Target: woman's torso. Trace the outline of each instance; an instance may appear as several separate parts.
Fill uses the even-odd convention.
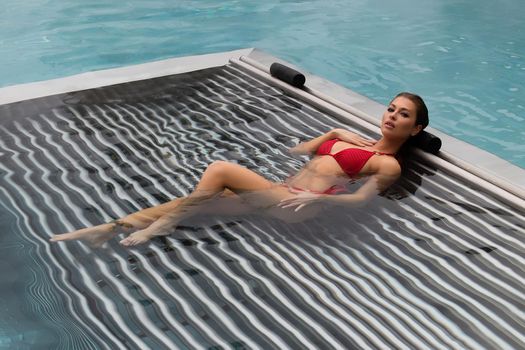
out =
[[[359,147],[349,143],[337,140],[329,140],[321,145],[312,160],[309,161],[298,174],[288,179],[287,185],[297,188],[305,189],[313,191],[323,192],[335,186],[342,186],[352,180],[375,174],[379,168],[380,158],[392,155],[377,154],[367,148]]]

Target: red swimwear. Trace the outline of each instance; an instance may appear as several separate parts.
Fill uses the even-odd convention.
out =
[[[340,140],[338,139],[331,139],[321,144],[316,153],[318,155],[330,155],[335,159],[341,168],[349,177],[354,178],[361,170],[370,158],[374,155],[388,155],[393,156],[393,154],[386,153],[355,148],[346,148],[334,154],[330,153],[334,144]]]
[[[374,155],[385,155],[394,156],[394,154],[385,153],[377,151],[372,151],[355,148],[346,148],[334,154],[330,153],[334,144],[340,140],[338,139],[331,139],[321,144],[316,153],[318,155],[330,155],[335,159],[343,171],[351,178],[355,178],[370,158]],[[284,184],[282,185],[291,189],[319,194],[335,194],[347,192],[347,188],[342,185],[334,185],[324,191],[320,191],[304,189]]]
[[[298,191],[306,192],[310,192],[316,194],[329,194],[331,195],[346,192],[346,188],[344,186],[340,185],[334,185],[327,189],[323,191],[320,191],[305,189],[289,185],[285,183],[281,185],[288,188],[288,189],[292,189]]]

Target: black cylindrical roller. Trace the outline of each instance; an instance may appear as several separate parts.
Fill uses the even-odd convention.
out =
[[[434,154],[438,152],[442,145],[442,141],[436,136],[425,131],[421,131],[415,138],[415,146],[427,152]]]
[[[301,73],[291,68],[286,66],[279,63],[273,63],[270,67],[270,74],[275,77],[287,83],[296,87],[300,88],[304,85],[306,80],[305,76]]]

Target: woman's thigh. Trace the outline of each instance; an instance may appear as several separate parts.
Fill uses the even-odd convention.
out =
[[[270,189],[263,191],[257,191],[245,193],[240,195],[244,202],[253,207],[256,212],[265,216],[269,216],[277,218],[289,223],[296,222],[300,222],[316,216],[323,207],[319,204],[310,204],[295,212],[296,207],[288,208],[282,208],[277,206],[281,200],[296,196],[296,194],[290,193],[287,187],[275,183]]]
[[[180,205],[184,198],[177,198],[170,201],[156,206],[140,210],[134,213],[128,215],[120,219],[118,221],[127,223],[137,227],[146,226],[150,224],[155,221],[162,216],[172,212]]]
[[[247,204],[242,198],[242,197],[235,194],[228,194],[226,195],[221,195],[213,198],[207,199],[200,203],[196,209],[197,215],[201,214],[220,215],[240,215],[252,213],[257,209]]]
[[[271,188],[274,184],[257,173],[238,164],[224,161],[216,161],[208,166],[195,190],[198,193],[213,193],[219,189],[226,188],[236,193],[241,193],[247,191],[252,191],[265,190]]]

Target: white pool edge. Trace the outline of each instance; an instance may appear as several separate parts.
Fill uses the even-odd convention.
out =
[[[251,48],[242,49],[224,52],[200,55],[179,57],[163,60],[128,66],[82,73],[66,77],[36,82],[21,84],[0,88],[0,105],[36,98],[112,85],[140,80],[144,80],[168,75],[177,74],[225,65],[231,57],[239,57],[245,55],[249,55],[253,49]]]

